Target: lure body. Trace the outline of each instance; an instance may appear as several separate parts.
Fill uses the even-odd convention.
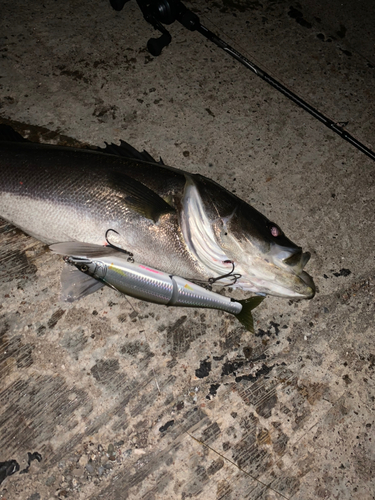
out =
[[[106,285],[120,292],[138,299],[169,306],[207,308],[221,310],[234,315],[251,331],[253,331],[253,321],[251,312],[264,298],[259,296],[239,301],[219,294],[178,276],[171,275],[151,267],[130,260],[123,254],[113,248],[73,242],[57,244],[50,247],[53,252],[68,256],[64,259],[70,266],[63,272],[62,281],[63,298],[71,302],[91,293]]]
[[[170,306],[201,307],[218,309],[234,314],[241,313],[242,305],[234,300],[211,291],[180,277],[171,275],[147,266],[134,262],[130,262],[125,258],[115,256],[103,257],[95,259],[86,259],[72,256],[67,259],[68,263],[75,265],[78,269],[101,281],[120,292],[138,299]]]

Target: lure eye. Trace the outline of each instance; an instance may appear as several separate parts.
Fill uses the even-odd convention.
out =
[[[81,267],[79,268],[81,272],[86,273],[88,270],[88,266],[84,265],[81,265],[83,266],[79,266]]]

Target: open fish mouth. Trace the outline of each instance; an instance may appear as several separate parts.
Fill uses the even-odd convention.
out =
[[[270,287],[271,293],[275,295],[299,299],[309,299],[314,297],[316,289],[313,280],[304,270],[312,255],[308,252],[303,252],[301,247],[292,244],[287,246],[275,244],[271,248],[270,255],[273,263],[279,270],[279,280],[274,281]]]
[[[291,254],[289,257],[285,258],[282,262],[287,265],[290,270],[297,275],[300,280],[302,285],[306,285],[303,295],[304,298],[310,299],[314,297],[316,289],[313,280],[310,275],[303,270],[306,265],[309,261],[311,257],[310,252],[302,252],[302,247],[297,247],[296,249],[290,250]]]
[[[283,259],[283,263],[294,268],[298,268],[301,272],[302,271],[308,262],[310,260],[311,256],[310,252],[307,252],[303,253],[301,247],[297,247],[290,257],[286,257],[288,258]]]

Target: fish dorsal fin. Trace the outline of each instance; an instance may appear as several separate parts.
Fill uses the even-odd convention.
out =
[[[175,211],[175,209],[156,193],[140,182],[119,171],[112,171],[109,175],[109,180],[110,184],[119,194],[124,203],[132,210],[136,212],[142,216],[155,222],[158,220],[161,215]]]
[[[227,274],[231,266],[224,262],[229,260],[228,258],[217,242],[213,231],[211,223],[207,216],[199,191],[193,180],[190,176],[186,175],[186,181],[183,199],[183,208],[181,216],[181,225],[184,238],[190,250],[196,257],[199,262],[203,264],[206,269],[207,275],[215,277]],[[224,279],[221,283],[225,283]]]
[[[0,124],[0,141],[15,142],[31,142],[29,141],[23,137],[11,127],[7,125],[4,124]]]
[[[105,284],[105,283],[85,274],[79,270],[73,265],[65,263],[61,275],[61,299],[67,302],[73,302],[93,293],[102,288]]]
[[[152,163],[156,163],[164,165],[163,159],[162,161],[161,157],[159,162],[154,159],[147,151],[140,152],[128,143],[124,141],[120,140],[120,145],[112,144],[114,143],[109,144],[105,142],[106,146],[105,148],[98,148],[98,150],[104,153],[123,157],[131,159],[135,159],[146,162]]]

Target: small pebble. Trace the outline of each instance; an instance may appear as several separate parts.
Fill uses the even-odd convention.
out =
[[[41,498],[39,493],[35,493],[33,494],[30,496],[29,496],[27,500],[40,500],[40,498]]]
[[[87,471],[91,474],[94,473],[94,469],[95,470],[92,464],[90,463],[88,463],[85,467]]]
[[[46,486],[50,486],[55,483],[56,479],[56,477],[52,475],[50,476],[46,479],[45,484]]]
[[[82,467],[81,467],[77,469],[74,469],[73,472],[73,476],[77,477],[81,477],[82,476],[84,471]]]
[[[88,462],[88,459],[86,455],[82,455],[79,460],[78,463],[80,467],[84,467]]]

